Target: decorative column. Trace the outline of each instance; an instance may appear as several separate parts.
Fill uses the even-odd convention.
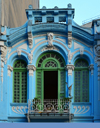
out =
[[[33,86],[36,86],[34,85],[33,84],[33,74],[36,69],[37,68],[33,65],[29,65],[28,64],[27,69],[29,72],[29,74],[28,79],[29,77],[28,81],[29,80],[28,84],[29,82],[28,88],[29,86],[28,90],[29,94],[28,92],[29,96],[29,99],[33,99],[33,93],[35,93],[35,90],[33,90]]]
[[[93,115],[94,111],[93,112],[94,106],[94,79],[93,81],[94,77],[93,79],[94,71],[94,65],[92,63],[89,67],[89,69],[91,72],[91,77],[90,75],[91,81],[90,79],[91,89],[91,96],[92,108],[91,114]]]
[[[74,69],[74,65],[68,64],[70,65],[66,65],[65,69],[68,70],[68,83],[68,87],[66,86],[66,88],[67,92],[66,97],[68,97],[68,88],[69,87],[73,84],[72,73],[72,72]]]

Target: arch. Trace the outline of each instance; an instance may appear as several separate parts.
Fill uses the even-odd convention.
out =
[[[80,58],[76,60],[74,64],[75,67],[74,72],[74,102],[89,102],[89,71],[88,67],[89,65],[86,59]]]
[[[91,55],[86,52],[83,53],[83,55],[80,55],[80,50],[75,51],[73,54],[72,52],[73,56],[72,63],[74,64],[76,61],[77,60],[81,58],[82,59],[86,60],[87,61],[89,65],[93,63],[93,61],[92,63],[93,59]]]
[[[63,69],[65,65],[65,62],[63,58],[60,54],[53,52],[47,52],[43,54],[38,58],[36,66],[38,68],[43,68],[43,60],[45,62],[46,60],[46,62],[51,60],[56,63],[57,63],[57,67],[60,68],[62,67]]]
[[[16,51],[10,56],[9,60],[9,64],[13,67],[13,65],[16,60],[24,60],[28,65],[28,59],[27,54],[23,53],[22,52],[20,56],[19,57]]]
[[[37,60],[39,57],[40,56],[44,53],[49,52],[54,52],[60,54],[64,59],[67,65],[68,61],[68,58],[67,60],[68,56],[68,53],[66,49],[61,45],[57,45],[59,44],[54,42],[54,44],[53,42],[54,46],[58,49],[56,50],[48,50],[42,51],[47,45],[47,43],[44,43],[38,46],[36,50],[33,50],[35,51],[31,53],[33,53],[34,62],[33,62],[35,66],[37,61]],[[40,43],[39,42],[39,44],[40,44]]]
[[[13,102],[16,103],[26,103],[27,101],[27,70],[26,66],[27,68],[27,63],[23,60],[16,60],[13,65]]]

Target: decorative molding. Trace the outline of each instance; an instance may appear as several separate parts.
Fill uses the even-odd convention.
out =
[[[84,51],[84,47],[81,47],[80,50],[80,55],[83,55]]]
[[[22,43],[25,41],[27,41],[27,38],[19,42],[12,46],[12,48],[13,48]]]
[[[68,32],[68,47],[71,48],[72,46],[72,32]]]
[[[29,61],[30,59],[30,65],[32,62],[33,58],[33,54],[30,54],[29,52],[28,57]]]
[[[58,37],[54,38],[60,41],[61,41],[66,44],[66,40],[61,38],[56,38]]]
[[[59,49],[54,46],[48,47],[49,46],[45,47],[41,50],[42,52],[45,51],[50,50],[54,50],[59,51]]]
[[[88,45],[80,40],[79,40],[76,38],[72,37],[72,39],[83,44],[88,47],[91,48],[93,46]]]
[[[69,51],[68,56],[68,60],[70,64],[73,57],[73,54]]]
[[[97,44],[96,46],[95,44],[94,51],[97,57],[100,57],[100,40],[99,41],[98,39]]]
[[[94,65],[92,63],[89,67],[90,72],[91,70],[91,75],[93,75]]]
[[[45,38],[41,38],[39,39],[35,39],[35,44],[37,44],[39,42],[43,40],[45,40]]]
[[[96,33],[99,34],[100,34],[100,21],[97,21],[97,25],[99,26],[96,26]]]
[[[83,48],[81,47],[85,48],[83,46],[75,42],[74,43],[74,49]]]
[[[71,75],[72,75],[72,71],[74,70],[74,65],[69,64],[71,65],[66,65],[65,69],[68,70],[68,76]]]
[[[53,33],[47,33],[48,43],[48,47],[52,47],[53,45]]]
[[[27,68],[28,71],[29,69],[29,76],[33,76],[33,73],[36,69],[37,68],[33,65],[28,65]]]
[[[22,50],[19,48],[17,48],[17,52],[18,56],[22,56],[21,55]]]
[[[25,43],[17,48],[22,49],[28,50],[27,49],[27,44]]]
[[[28,32],[28,36],[29,48],[31,49],[33,46],[33,37],[32,32]]]
[[[83,114],[87,113],[90,109],[90,107],[88,106],[75,106],[73,107],[75,110],[74,114]]]
[[[8,76],[11,76],[11,72],[13,71],[13,66],[12,68],[9,64],[8,66]]]
[[[8,47],[8,53],[10,53],[12,49],[12,47]]]
[[[7,54],[7,48],[4,44],[4,41],[0,41],[0,47],[1,57],[3,57],[4,58]]]
[[[39,43],[32,49],[31,53],[33,53],[37,47],[41,45],[42,44],[47,43],[47,40],[44,41]],[[65,45],[60,42],[56,40],[53,40],[53,42],[57,43],[63,46],[67,51],[67,52],[71,51],[69,50],[68,49]]]
[[[40,34],[42,35],[36,35],[32,37],[35,38],[45,36],[48,34]],[[67,35],[59,34],[54,34],[54,36],[58,36],[65,37],[67,38],[68,36]]]
[[[21,114],[25,114],[28,108],[27,106],[23,107],[25,106],[19,106],[21,107],[18,106],[14,107],[16,106],[12,106],[12,110],[14,113]]]

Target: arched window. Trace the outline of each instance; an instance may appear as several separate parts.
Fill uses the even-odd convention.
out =
[[[65,64],[64,60],[62,56],[56,53],[52,52],[51,53],[47,52],[49,53],[45,53],[40,56],[37,61],[36,74],[36,97],[42,99],[63,99],[65,96]]]
[[[89,102],[89,75],[88,62],[86,60],[82,59],[78,59],[75,63],[74,79],[74,102]]]
[[[14,68],[13,73],[13,102],[18,103],[26,103],[27,101],[27,68],[26,70],[27,65],[25,61],[21,60],[18,60],[14,63],[13,70]]]

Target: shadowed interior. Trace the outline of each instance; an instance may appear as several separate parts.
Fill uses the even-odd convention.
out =
[[[44,71],[44,99],[57,99],[58,97],[58,71]]]

